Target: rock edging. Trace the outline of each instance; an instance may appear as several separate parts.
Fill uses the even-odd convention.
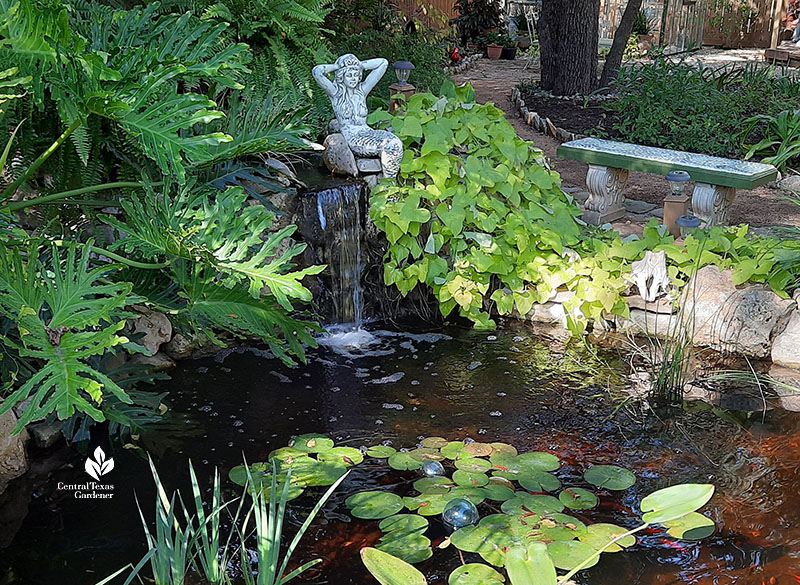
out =
[[[561,142],[566,142],[587,137],[585,135],[577,134],[556,126],[549,118],[543,117],[536,112],[528,109],[519,89],[515,86],[512,90],[510,98],[517,108],[524,123],[540,132],[550,136]]]

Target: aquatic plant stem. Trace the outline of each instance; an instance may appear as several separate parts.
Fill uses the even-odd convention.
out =
[[[642,530],[649,526],[649,523],[645,522],[645,523],[635,528],[617,536],[611,540],[604,546],[600,549],[596,551],[575,567],[569,572],[563,576],[558,578],[558,583],[559,585],[567,581],[578,572],[584,568],[597,557],[617,542]]]

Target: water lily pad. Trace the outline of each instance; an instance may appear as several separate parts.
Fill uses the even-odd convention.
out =
[[[518,454],[517,449],[511,445],[505,443],[495,442],[496,443],[489,443],[493,450],[492,454],[500,454],[509,455],[513,456]]]
[[[390,446],[382,445],[378,445],[367,448],[367,455],[371,457],[378,458],[387,458],[396,453],[397,451],[396,449]]]
[[[332,484],[347,472],[347,465],[329,461],[323,462],[317,461],[310,458],[308,463],[304,462],[301,466],[296,463],[291,465],[292,474],[291,477],[291,482],[299,485],[310,486],[327,486]],[[279,469],[279,477],[285,474],[289,467],[288,463],[282,463]]]
[[[550,541],[559,540],[571,540],[586,532],[586,525],[579,520],[569,515],[557,513],[551,513],[541,517],[537,528],[539,533],[538,540]]]
[[[419,515],[426,516],[430,516],[437,515],[442,513],[446,504],[452,497],[448,494],[422,494],[424,495],[406,497],[402,499],[404,505],[410,510],[416,510]]]
[[[276,459],[280,461],[287,461],[291,462],[303,457],[309,457],[309,453],[292,447],[283,447],[271,452],[268,457],[268,460]]]
[[[271,463],[259,462],[250,465],[250,473],[254,481],[258,485],[266,484],[268,487],[271,483],[273,465]],[[234,483],[243,487],[247,482],[247,471],[245,465],[240,465],[232,468],[229,472],[229,479]]]
[[[517,492],[513,497],[502,504],[501,508],[504,513],[514,515],[522,515],[530,512],[541,515],[560,512],[564,509],[564,505],[555,497],[547,495],[536,495],[523,492]]]
[[[500,471],[495,473],[504,475],[509,479],[516,479],[520,484],[524,488],[531,491],[555,491],[559,489],[561,485],[560,479],[550,473],[542,471],[532,471],[519,474],[515,476],[508,473]]]
[[[522,453],[515,456],[502,454],[490,456],[490,461],[495,469],[515,475],[537,471],[552,471],[557,470],[560,466],[560,462],[556,456],[548,453],[540,452],[532,452],[528,453]]]
[[[475,457],[466,457],[468,458],[458,459],[454,462],[457,469],[474,472],[485,473],[491,469],[491,464],[487,460]]]
[[[299,485],[292,484],[290,483],[287,495],[287,501],[290,501],[298,497],[304,493],[304,488]],[[262,488],[262,493],[268,503],[271,500],[272,492],[271,484]],[[276,487],[277,498],[283,497],[282,496],[284,485],[279,483]]]
[[[367,546],[360,551],[362,561],[369,571],[381,585],[426,585],[427,581],[422,573],[406,562],[388,553]]]
[[[383,538],[376,548],[403,560],[409,563],[417,563],[426,560],[432,556],[431,541],[425,536],[419,532],[411,532],[399,537],[395,536],[396,533],[391,533]]]
[[[471,456],[476,457],[483,457],[491,455],[493,451],[492,445],[476,442],[465,444],[464,451]]]
[[[628,530],[622,527],[608,523],[598,523],[586,526],[586,531],[579,536],[579,540],[586,543],[598,550],[604,547],[612,540],[618,536],[627,532]],[[604,552],[618,552],[627,547],[632,546],[636,543],[636,539],[634,535],[629,535],[606,548]]]
[[[507,548],[523,542],[521,538],[515,536],[508,530],[508,517],[501,514],[482,519],[477,526],[470,526],[458,529],[450,537],[452,544],[462,551],[478,553],[488,562],[496,566],[503,566],[505,562],[505,552]],[[492,518],[487,522],[487,518]]]
[[[705,538],[709,536],[714,532],[715,526],[714,521],[702,514],[696,512],[692,512],[678,519],[663,522],[663,525],[668,529],[668,533],[674,537],[680,539],[695,540]]]
[[[454,486],[454,482],[450,479],[445,477],[426,477],[415,481],[413,485],[415,490],[423,494],[430,494],[437,493],[442,494],[447,492]]]
[[[613,465],[596,465],[587,470],[584,474],[584,479],[595,486],[617,491],[627,489],[636,483],[636,476],[630,471],[624,468]]]
[[[465,498],[471,501],[475,505],[477,506],[482,503],[486,496],[486,493],[483,488],[464,486],[460,486],[451,489],[447,496],[448,501],[455,498]]]
[[[441,437],[429,437],[422,440],[420,444],[424,447],[431,448],[440,449],[448,445],[449,441]]]
[[[428,460],[441,461],[445,458],[438,449],[423,447],[421,447],[408,452],[409,457],[421,463]]]
[[[699,509],[709,501],[714,492],[714,486],[710,484],[680,484],[659,490],[645,497],[640,504],[641,510],[646,513],[641,517],[646,523],[661,523],[677,519]]]
[[[379,524],[379,529],[383,532],[387,533],[392,532],[406,532],[423,531],[427,530],[429,523],[427,519],[416,514],[399,514],[383,519]]]
[[[305,434],[294,438],[289,444],[289,446],[301,451],[309,453],[318,453],[330,449],[334,447],[334,441],[325,435],[315,434]]]
[[[351,496],[344,502],[351,510],[351,514],[355,517],[365,519],[380,519],[392,516],[404,508],[403,498],[395,494],[384,491],[368,491],[358,493]]]
[[[516,491],[516,487],[511,480],[497,475],[493,475],[493,476],[489,478],[489,484],[492,484],[496,485],[503,486],[513,491]]]
[[[364,458],[362,452],[358,449],[350,447],[335,447],[331,449],[320,453],[317,457],[319,461],[329,461],[341,463],[348,466],[357,465],[362,462]]]
[[[487,499],[495,501],[505,501],[513,497],[515,493],[514,489],[496,483],[492,483],[493,478],[489,478],[489,482],[482,488],[485,494]]]
[[[525,547],[519,546],[510,549],[507,554],[507,569],[511,582],[516,585],[557,585],[557,574],[553,563],[548,554],[547,548],[544,543],[534,542]]]
[[[448,459],[455,460],[463,450],[466,444],[462,441],[451,441],[445,446],[440,449],[441,454]]]
[[[460,469],[453,472],[453,480],[458,486],[473,487],[481,487],[487,485],[489,478],[485,473],[478,473]]]
[[[469,563],[456,568],[450,575],[448,579],[448,585],[499,585],[505,581],[505,577],[501,574],[489,566],[479,563]]]
[[[401,452],[403,451],[395,453],[388,458],[388,463],[391,468],[398,470],[416,470],[420,468],[422,464],[422,462],[411,457],[409,452]]]
[[[582,541],[570,540],[558,540],[547,544],[547,551],[555,566],[560,569],[566,570],[570,570],[582,563],[596,552],[594,548]],[[592,559],[584,568],[588,568],[598,563],[599,555]]]
[[[596,506],[598,502],[597,496],[591,492],[585,489],[577,487],[569,487],[560,492],[559,499],[567,508],[579,510],[592,508]]]

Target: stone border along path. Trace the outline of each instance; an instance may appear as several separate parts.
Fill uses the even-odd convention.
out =
[[[520,81],[530,80],[537,82],[539,75],[538,68],[526,68],[526,59],[511,60],[478,59],[468,71],[452,75],[453,81],[457,83],[471,82],[479,102],[493,101],[496,106],[504,110],[508,119],[522,138],[532,141],[543,150],[550,161],[552,168],[561,174],[564,190],[572,193],[579,202],[586,198],[585,183],[588,166],[577,161],[561,159],[556,156],[556,148],[562,142],[527,125],[511,97],[512,92]],[[750,223],[753,233],[772,233],[768,226],[779,225],[800,225],[800,207],[781,198],[781,194],[789,194],[788,190],[771,186],[762,186],[740,194],[731,207],[730,224]],[[628,212],[625,218],[613,223],[614,228],[624,236],[634,233],[641,234],[643,225],[652,217],[663,218],[662,201],[669,190],[663,177],[646,173],[632,172],[626,191],[625,207]],[[740,52],[705,50],[697,58],[709,59],[709,64],[718,65],[735,62]],[[790,176],[785,181],[795,179],[800,188],[800,176]]]

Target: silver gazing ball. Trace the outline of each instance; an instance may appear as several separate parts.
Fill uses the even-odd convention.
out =
[[[446,526],[456,529],[476,524],[479,519],[479,513],[475,505],[467,499],[463,498],[456,498],[447,503],[442,514],[442,518]]]
[[[443,465],[439,461],[431,460],[426,460],[421,467],[422,472],[426,477],[430,477],[443,476],[445,472]]]

